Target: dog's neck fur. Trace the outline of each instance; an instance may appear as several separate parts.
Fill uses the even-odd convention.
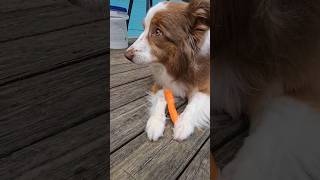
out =
[[[235,3],[238,1],[222,1],[216,4],[216,25],[213,44],[215,57],[212,81],[215,86],[212,92],[214,97],[213,108],[218,111],[226,111],[233,116],[238,116],[242,113],[247,113],[251,112],[255,104],[270,96],[290,96],[308,103],[316,100],[312,100],[311,96],[319,97],[319,87],[320,81],[315,78],[320,76],[319,70],[320,65],[318,55],[316,55],[320,48],[320,27],[319,23],[315,23],[320,17],[319,11],[314,11],[320,9],[319,2],[314,0],[306,1],[293,0],[288,6],[281,6],[278,1],[269,1],[271,0],[260,1],[252,0],[251,3]],[[307,98],[301,97],[302,93],[309,97]]]

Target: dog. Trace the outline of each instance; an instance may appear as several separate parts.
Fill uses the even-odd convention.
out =
[[[166,118],[165,112],[166,102],[163,91],[164,88],[170,89],[176,97],[187,98],[188,103],[185,109],[178,118],[177,122],[174,126],[174,139],[181,141],[186,139],[193,133],[195,128],[202,128],[209,127],[210,123],[210,0],[194,0],[189,3],[179,2],[162,2],[150,8],[143,22],[144,30],[137,40],[126,50],[125,55],[126,58],[136,64],[149,64],[152,66],[155,83],[152,88],[151,99],[150,117],[147,122],[145,130],[149,139],[156,142],[163,134],[165,128]]]
[[[320,136],[320,27],[320,2],[316,0],[251,0],[241,3],[235,0],[216,0],[214,12],[215,28],[213,34],[213,59],[212,82],[215,86],[210,90],[213,101],[211,105],[214,111],[227,113],[237,120],[243,113],[249,117],[250,121],[249,135],[245,140],[243,145],[235,157],[220,173],[219,180],[297,180],[320,179],[320,145],[317,141]]]

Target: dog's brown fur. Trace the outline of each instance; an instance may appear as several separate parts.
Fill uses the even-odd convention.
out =
[[[260,3],[254,0],[239,6],[237,10],[232,11],[232,0],[223,2],[217,1],[216,29],[214,31],[214,37],[213,42],[215,58],[214,65],[214,77],[213,81],[218,87],[220,82],[228,72],[232,71],[238,79],[238,87],[226,87],[222,85],[225,88],[234,88],[234,91],[240,92],[241,102],[235,102],[241,104],[235,112],[250,112],[254,110],[260,99],[268,95],[276,96],[281,95],[285,95],[292,96],[312,104],[319,104],[320,90],[319,86],[320,82],[316,77],[320,77],[319,69],[320,65],[319,61],[320,55],[318,52],[320,48],[319,41],[319,11],[319,3],[315,1],[297,1],[283,4],[269,0],[265,0]],[[231,25],[226,23],[226,17],[232,18]],[[226,96],[227,94],[215,91],[217,96]]]
[[[216,0],[214,12],[215,16],[215,26],[212,43],[214,58],[212,84],[214,84],[212,89],[213,107],[214,111],[224,111],[236,118],[243,113],[253,117],[261,108],[261,105],[267,102],[268,98],[272,97],[289,96],[311,106],[320,111],[320,25],[319,21],[320,17],[320,2],[316,0],[292,0],[294,1],[280,0],[276,1],[270,0],[250,0],[245,3],[238,3],[233,0]]]
[[[190,93],[196,88],[208,94],[210,93],[210,57],[198,56],[201,43],[201,39],[203,39],[204,34],[209,28],[210,13],[209,8],[210,6],[209,1],[193,1],[189,4],[175,3],[171,3],[166,10],[157,13],[152,20],[150,27],[150,31],[153,32],[159,26],[163,32],[164,36],[159,37],[155,36],[148,36],[149,43],[152,47],[152,52],[157,58],[159,62],[165,66],[168,72],[175,80],[184,84],[188,87]]]

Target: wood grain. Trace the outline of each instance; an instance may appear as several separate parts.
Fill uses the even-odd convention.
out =
[[[63,66],[84,60],[94,56],[107,53],[107,45],[106,24],[105,20],[100,22],[94,23],[67,29],[42,35],[22,39],[0,44],[0,61],[1,65],[0,74],[0,85],[10,81],[22,79],[24,77],[48,71]]]
[[[111,89],[110,92],[110,109],[111,111],[124,105],[140,98],[147,95],[147,92],[150,91],[151,86],[153,83],[153,81],[151,77],[147,77],[149,78],[142,79],[117,87]]]
[[[103,17],[88,13],[79,7],[73,6],[66,0],[12,0],[0,2],[0,100],[0,179],[97,179],[104,179],[108,174],[107,170],[108,136],[107,120],[109,116],[107,112],[108,72],[107,22]]]
[[[124,53],[125,50],[111,50],[110,53],[110,75],[126,72],[132,70],[133,70],[150,67],[149,65],[139,65],[131,62],[125,58]],[[112,83],[111,84],[112,86]]]
[[[111,170],[111,179],[125,179],[129,178],[136,179],[176,179],[179,175],[188,164],[209,136],[209,131],[197,131],[187,140],[180,143],[172,139],[171,123],[167,125],[163,138],[156,142],[152,142],[148,140],[145,133],[143,133],[115,152],[111,156],[111,160],[110,164]],[[180,112],[183,108],[182,106],[179,110]]]
[[[31,106],[45,102],[51,100],[56,97],[72,92],[72,91],[83,87],[87,85],[95,82],[107,76],[105,69],[107,56],[106,55],[90,59],[86,61],[81,62],[72,66],[67,66],[63,68],[58,69],[55,71],[42,74],[32,78],[2,86],[0,88],[0,100],[1,98],[0,107],[0,111],[1,115],[0,119],[3,120],[12,116],[16,113],[24,109],[29,106]]]
[[[135,81],[140,79],[144,79],[150,77],[151,79],[151,69],[148,67],[144,67],[146,68],[141,68],[128,71],[115,74],[111,75],[110,78],[110,88],[116,87],[127,83]]]
[[[6,13],[14,11],[20,11],[30,9],[30,11],[35,10],[33,9],[41,7],[45,6],[49,6],[60,3],[66,3],[66,0],[27,0],[29,1],[23,0],[12,0],[8,1],[0,1],[0,12],[2,13]]]
[[[148,141],[145,132],[138,137],[119,150],[111,156],[111,179],[125,179],[128,175],[128,174],[136,179],[176,179],[191,159],[196,153],[197,149],[199,149],[202,144],[209,136],[209,131],[202,132],[198,131],[186,141],[180,143],[176,141],[172,140],[171,128],[167,127],[165,130],[165,136],[156,142]],[[137,141],[138,142],[143,144],[136,145]],[[121,156],[125,154],[127,155],[125,157]]]
[[[130,111],[136,110],[138,107],[147,103],[148,103],[147,98],[146,96],[143,97],[138,99],[125,105],[126,106],[123,106],[112,111],[111,110],[110,117],[110,121],[111,121],[117,118],[121,118],[119,117],[128,113],[130,113]]]
[[[100,20],[104,20],[106,26],[107,21],[104,17],[96,15],[92,15],[91,13],[84,11],[79,11],[79,8],[72,5],[68,3],[58,4],[54,4],[50,6],[46,6],[29,11],[18,11],[4,14],[0,16],[0,42],[18,39],[28,37],[35,35],[47,33],[85,24],[94,22]],[[51,22],[49,23],[42,23],[44,22]]]
[[[13,84],[2,88],[1,95],[1,109],[3,109],[0,124],[1,128],[0,133],[0,153],[2,157],[8,154],[32,143],[42,139],[88,119],[102,112],[106,112],[106,88],[107,76],[103,66],[106,62],[102,56],[98,63],[94,63],[89,61],[76,67],[63,69],[59,71],[41,75],[27,80],[22,83]]]
[[[136,64],[132,63],[124,57],[124,54],[125,50],[123,49],[117,50],[114,49],[110,50],[110,55],[111,53],[110,60],[110,64],[112,68],[114,66],[112,65],[117,65],[130,63],[130,64],[134,65]],[[138,66],[140,65],[135,65]]]
[[[61,161],[63,158],[65,162],[69,161],[64,158],[68,153],[74,153],[73,149],[74,150],[79,148],[83,146],[88,146],[91,142],[104,137],[105,141],[100,143],[101,147],[105,147],[107,143],[106,122],[107,117],[108,119],[108,114],[104,114],[87,122],[74,127],[56,135],[39,142],[28,147],[18,151],[0,160],[0,166],[2,169],[0,172],[0,177],[4,179],[11,179],[24,174],[33,169],[39,169],[43,167],[51,164],[51,161]],[[51,169],[52,170],[46,169],[47,174],[53,175],[54,178],[53,172],[56,171],[52,166]],[[96,163],[103,161],[105,163],[103,159],[99,158]],[[69,168],[76,169],[80,167],[75,167],[69,166],[68,169],[71,169]],[[75,153],[74,157],[78,156]]]
[[[124,114],[115,118],[111,118],[110,125],[110,151],[112,152],[137,135],[144,130],[145,125],[148,117],[148,111],[149,109],[146,97],[144,97],[127,105],[120,108],[121,109],[126,109],[127,112]],[[110,113],[113,114],[113,112]]]
[[[119,73],[123,73],[128,71],[140,69],[147,68],[150,66],[146,65],[137,65],[133,63],[125,63],[123,64],[111,65],[110,70],[110,75],[118,74]]]
[[[54,160],[52,160],[47,164],[31,170],[18,177],[17,180],[51,179],[53,180],[62,179],[101,179],[106,178],[107,170],[106,160],[104,157],[107,155],[106,150],[107,152],[106,137],[101,137],[101,138],[91,142],[86,145],[79,148],[73,150],[73,152]]]
[[[209,172],[210,166],[210,161],[209,157],[210,153],[210,139],[208,139],[205,143],[204,145],[196,155],[194,158],[183,173],[179,178],[179,180],[196,180],[194,179],[209,180],[210,178],[210,170]]]

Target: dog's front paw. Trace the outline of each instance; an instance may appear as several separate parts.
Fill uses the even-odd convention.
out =
[[[187,117],[183,112],[179,117],[174,127],[174,139],[178,140],[179,141],[185,140],[187,138],[192,134],[194,130],[194,126],[191,121],[190,117]]]
[[[146,130],[147,135],[150,140],[157,141],[161,136],[162,138],[163,134],[165,127],[165,119],[161,118],[162,117],[151,116],[148,121],[146,127],[145,132]]]

